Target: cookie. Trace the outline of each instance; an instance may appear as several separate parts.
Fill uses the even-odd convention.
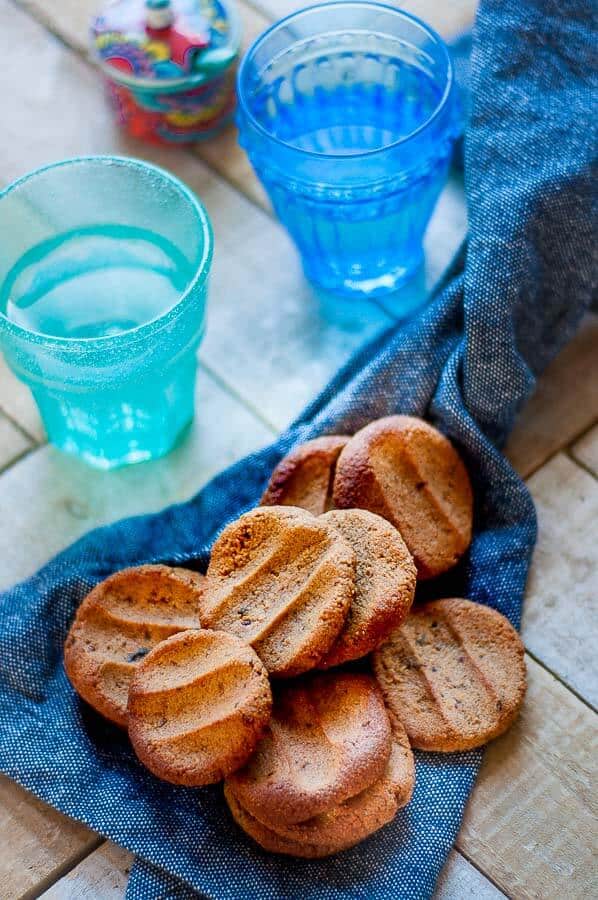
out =
[[[392,820],[399,809],[409,802],[414,788],[415,770],[413,755],[405,731],[398,720],[393,719],[391,754],[383,776],[369,787],[326,812],[298,824],[279,826],[275,829],[268,827],[244,808],[237,798],[229,782],[225,782],[225,797],[234,818],[243,830],[265,849],[272,852],[307,858],[320,858],[348,849],[371,835]]]
[[[133,747],[139,759],[157,777],[179,785],[200,786],[216,782],[246,763],[257,745],[269,721],[272,704],[271,690],[266,670],[254,651],[232,635],[206,630],[191,630],[173,636],[155,647],[139,664],[131,681],[128,703],[128,730]]]
[[[413,747],[426,750],[443,751],[465,750],[481,746],[506,731],[518,715],[526,691],[526,675],[523,645],[517,633],[505,617],[488,607],[465,599],[444,599],[431,602],[413,610],[402,627],[392,632],[391,636],[373,655],[374,671],[388,707],[403,723]]]
[[[334,527],[352,547],[356,557],[356,571],[355,594],[345,625],[328,654],[319,664],[319,668],[325,668],[364,656],[376,648],[387,636],[390,631],[405,619],[413,602],[416,580],[416,569],[412,558],[398,530],[383,518],[364,510],[334,510],[323,515],[321,519]]]
[[[309,677],[300,682],[283,686],[276,692],[271,722],[267,732],[247,766],[230,777],[228,786],[243,807],[261,822],[273,828],[303,821],[326,811],[367,788],[382,776],[388,762],[391,746],[390,722],[379,691],[370,675],[338,672]]]
[[[429,578],[442,574],[456,564],[471,542],[473,508],[472,489],[466,469],[457,452],[448,439],[423,420],[407,416],[391,416],[371,423],[356,434],[342,450],[337,463],[333,493],[334,506],[338,508],[364,508],[384,517],[399,530],[414,559],[420,579]]]
[[[205,580],[204,576],[192,571],[160,565],[146,565],[119,571],[99,584],[85,597],[78,610],[65,641],[64,660],[66,673],[75,691],[97,711],[118,725],[127,727],[126,709],[129,683],[137,664],[151,648],[174,633],[199,626],[199,601]]]
[[[281,460],[275,469],[261,501],[262,505],[287,505],[304,508],[316,516],[331,508],[332,487],[336,462],[342,449],[349,440],[348,436],[324,436],[307,442],[295,448]]]
[[[329,525],[302,509],[281,506],[277,507],[259,507],[243,515],[224,530],[213,547],[200,609],[200,615],[203,626],[233,633],[254,648],[272,675],[290,677],[312,669],[329,650],[344,624],[354,593],[355,555],[344,539]]]

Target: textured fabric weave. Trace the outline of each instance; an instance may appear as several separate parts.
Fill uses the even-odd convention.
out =
[[[453,842],[480,762],[481,752],[447,755],[418,753],[415,798],[393,823],[356,849],[316,863],[263,854],[231,823],[219,786],[198,791],[170,786],[154,778],[137,763],[124,735],[80,703],[68,685],[62,665],[62,643],[78,602],[95,583],[125,565],[162,561],[204,566],[212,539],[227,522],[256,503],[275,463],[294,444],[327,431],[352,432],[378,416],[400,411],[428,417],[457,444],[465,458],[476,488],[475,533],[470,553],[455,571],[426,587],[426,595],[463,595],[500,609],[518,627],[527,572],[536,532],[534,509],[527,490],[499,452],[517,411],[532,390],[538,374],[573,332],[590,301],[593,276],[591,165],[595,138],[590,110],[595,44],[593,0],[483,0],[472,42],[470,124],[465,144],[465,179],[470,218],[469,240],[432,305],[406,326],[393,328],[361,351],[275,444],[231,467],[185,504],[94,531],[54,559],[34,577],[0,596],[0,769],[47,802],[138,854],[129,886],[129,900],[195,897],[195,891],[217,900],[299,898],[303,900],[428,898]]]

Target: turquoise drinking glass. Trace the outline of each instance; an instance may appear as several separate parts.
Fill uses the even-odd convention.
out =
[[[27,174],[0,193],[0,346],[12,371],[31,388],[50,441],[65,451],[80,456],[93,465],[105,469],[159,457],[174,446],[193,418],[197,350],[204,332],[208,279],[213,249],[212,231],[204,206],[179,180],[157,167],[132,159],[96,156],[63,161]]]
[[[241,141],[280,218],[298,247],[307,277],[324,290],[351,297],[379,296],[397,290],[422,265],[424,233],[447,176],[454,142],[461,130],[451,59],[443,40],[421,20],[383,3],[338,0],[299,11],[278,22],[258,38],[244,56],[238,74],[238,122]]]

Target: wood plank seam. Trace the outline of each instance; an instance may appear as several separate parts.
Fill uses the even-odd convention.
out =
[[[259,15],[266,19],[272,23],[274,20],[269,10],[261,5],[259,2],[255,2],[255,0],[243,0],[246,6],[250,7],[252,9]]]
[[[594,478],[596,478],[595,474],[590,470],[570,452],[571,446],[582,438],[594,427],[598,424],[598,419],[595,419],[589,426],[585,426],[572,437],[567,437],[567,444],[557,449],[527,473],[524,479],[526,483],[534,475],[553,460],[559,453],[565,453],[574,462],[589,473]]]
[[[21,0],[9,0],[12,6],[22,13],[24,13],[39,24],[58,41],[61,45],[75,53],[78,56],[89,61],[89,55],[87,51],[80,47],[70,43],[60,31],[52,23],[51,17],[43,14],[37,15],[29,6],[27,2],[21,2]]]
[[[69,861],[62,867],[58,868],[33,889],[22,895],[18,900],[34,900],[42,895],[66,876],[85,860],[109,841],[99,836],[99,841],[97,846],[90,848],[87,852],[83,852],[78,856]],[[496,888],[503,896],[507,896],[491,877],[487,876],[473,860],[463,851],[455,847],[453,851],[461,857],[479,873],[482,877]]]
[[[454,849],[460,856],[482,875],[485,880],[489,882],[504,896],[511,900],[510,895],[505,894],[504,890],[499,885],[492,877],[492,876],[486,873],[467,852],[455,844]],[[475,783],[474,788],[475,790]]]
[[[6,472],[16,464],[22,460],[39,447],[36,444],[31,446],[27,447],[20,453],[12,458],[7,464],[0,466],[0,476]]]
[[[81,857],[69,859],[65,864],[60,872],[56,871],[47,876],[43,883],[38,884],[28,892],[20,897],[19,900],[36,900],[52,887],[64,878],[86,859],[107,843],[109,841],[98,834],[99,841],[97,845],[86,852],[82,852]]]
[[[568,447],[571,447],[580,440],[584,439],[589,434],[598,423],[598,410],[596,417],[592,423],[583,428],[577,436],[569,441]]]
[[[574,453],[572,445],[574,443],[578,440],[583,438],[589,430],[581,434],[569,445],[561,451],[576,465],[583,470],[595,480],[598,480],[596,473],[581,459]],[[592,429],[598,423],[594,422],[591,427]]]
[[[567,682],[563,678],[559,673],[552,670],[533,652],[525,645],[525,653],[541,668],[550,675],[570,693],[574,696],[591,712],[598,715],[598,709],[589,701]]]
[[[35,900],[50,887],[66,875],[71,871],[92,853],[105,843],[105,839],[100,835],[96,835],[92,838],[76,853],[46,876],[32,888],[23,893],[17,900]]]
[[[224,390],[242,405],[276,437],[280,433],[276,426],[271,422],[251,403],[247,399],[242,397],[233,386],[228,383],[223,377],[204,361],[200,361],[200,365],[212,379],[216,383]]]
[[[18,431],[19,431],[26,440],[33,443],[35,445],[46,442],[41,442],[32,434],[18,421],[14,417],[4,406],[0,404],[0,412],[14,427]],[[8,466],[4,468],[9,468]]]
[[[584,469],[589,469],[591,474],[598,479],[598,420],[595,425],[590,426],[587,431],[572,444],[569,449],[576,463],[583,465]]]
[[[592,790],[594,763],[595,718],[574,699],[569,699],[558,682],[529,659],[529,681],[528,694],[520,717],[509,731],[486,748],[481,775],[467,807],[457,843],[461,849],[476,856],[501,887],[519,900],[559,900],[564,896],[584,900],[592,893],[589,888],[594,876],[593,834],[595,829],[594,804]]]
[[[100,845],[80,860],[61,877],[52,883],[46,886],[41,894],[31,892],[26,896],[31,897],[47,897],[47,892],[51,892],[53,897],[61,896],[51,889],[60,886],[67,877],[83,863],[89,859],[93,868],[95,854],[99,852],[101,856],[103,846],[108,848],[108,853],[111,842],[107,840],[100,842]],[[466,855],[456,848],[453,848],[447,859],[446,865],[450,865],[451,861],[451,857],[456,857],[461,860],[465,867],[474,870],[480,877],[484,881],[496,891],[496,896],[493,891],[493,896],[508,897],[491,879],[486,877],[477,866],[469,861]],[[445,879],[445,871],[444,867],[439,877],[438,886],[434,896],[435,898],[439,888],[441,890]],[[72,896],[72,887],[70,891],[64,889],[68,896]],[[130,872],[130,868],[126,868],[126,874]],[[85,896],[89,896],[86,891]]]

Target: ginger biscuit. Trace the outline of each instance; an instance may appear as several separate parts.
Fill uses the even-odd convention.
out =
[[[523,645],[518,634],[505,617],[489,607],[463,599],[442,599],[414,608],[402,626],[392,632],[388,639],[373,655],[374,671],[389,710],[402,720],[413,747],[426,750],[441,751],[465,750],[480,746],[506,731],[518,715],[526,691],[526,675]]]
[[[276,694],[271,722],[267,732],[247,766],[235,773],[228,779],[229,787],[243,807],[261,822],[273,828],[304,821],[328,810],[372,785],[384,773],[391,751],[391,731],[388,715],[374,680],[370,675],[338,672],[312,676],[298,683],[281,685]]]
[[[205,580],[204,576],[192,571],[160,565],[146,565],[119,571],[95,587],[82,601],[65,641],[64,660],[66,673],[75,691],[97,711],[123,728],[127,725],[126,707],[130,680],[138,663],[151,648],[169,636],[186,629],[199,627],[199,601]]]
[[[139,664],[131,681],[128,704],[128,730],[133,747],[139,759],[157,777],[179,785],[199,786],[217,782],[244,764],[255,749],[269,721],[272,703],[271,691],[266,669],[253,650],[232,635],[206,630],[191,630],[173,636],[155,647]]]
[[[305,510],[286,506],[255,508],[228,526],[219,537],[213,548],[200,607],[200,616],[203,626],[232,633],[253,647],[272,676],[286,677],[297,675],[314,667],[329,650],[344,624],[354,595],[355,556],[351,548],[337,531]]]
[[[349,440],[348,436],[324,436],[307,442],[296,447],[280,461],[274,470],[261,501],[262,505],[287,505],[304,508],[316,516],[331,508],[331,499],[336,461],[342,449]]]
[[[412,558],[398,530],[383,518],[365,510],[333,510],[320,517],[339,531],[356,554],[356,577],[355,594],[345,625],[330,651],[319,664],[319,668],[327,668],[368,654],[384,640],[390,631],[405,619],[413,602],[416,580],[416,569]]]
[[[371,835],[392,820],[399,809],[407,804],[412,796],[415,778],[414,760],[407,736],[401,723],[392,717],[392,740],[390,757],[382,777],[369,787],[327,811],[300,823],[288,825],[279,825],[274,829],[261,822],[240,803],[230,783],[225,783],[225,797],[233,816],[242,829],[265,849],[273,852],[308,858],[320,858],[348,849]]]
[[[471,542],[473,506],[472,488],[464,464],[450,441],[432,426],[420,419],[399,415],[374,421],[356,434],[343,449],[337,462],[333,494],[334,507],[339,508],[364,508],[387,519],[399,530],[414,559],[420,579],[431,578],[443,573],[456,564]]]

